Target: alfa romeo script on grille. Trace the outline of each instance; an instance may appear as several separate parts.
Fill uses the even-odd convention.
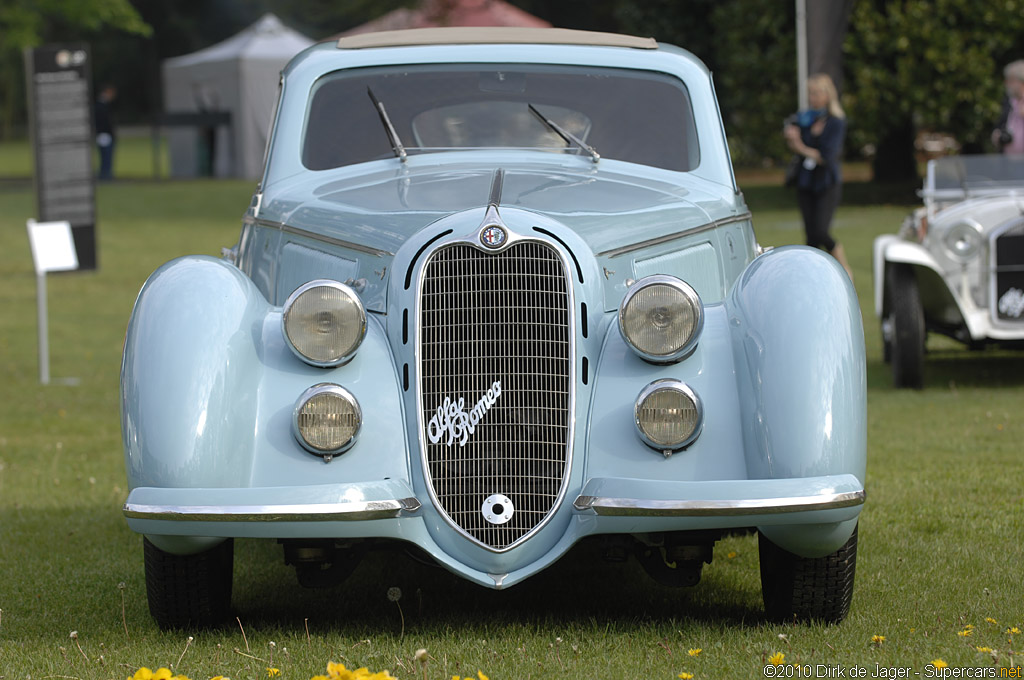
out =
[[[468,413],[464,409],[464,399],[460,397],[457,401],[453,401],[450,397],[446,397],[442,405],[437,408],[436,412],[429,422],[427,428],[427,433],[431,443],[437,444],[444,436],[447,431],[448,438],[445,443],[448,447],[457,439],[460,447],[465,445],[471,435],[486,413],[496,402],[501,393],[501,382],[496,380]]]

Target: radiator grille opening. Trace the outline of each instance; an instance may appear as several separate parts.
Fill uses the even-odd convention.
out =
[[[995,296],[993,302],[993,312],[996,320],[1003,323],[1024,323],[1024,225],[1019,225],[1005,232],[995,240],[996,251]]]
[[[571,298],[563,262],[553,248],[541,242],[520,242],[499,253],[485,252],[465,243],[439,248],[424,265],[420,304],[420,381],[423,431],[428,480],[444,514],[473,539],[496,550],[506,548],[533,531],[554,508],[566,473],[571,419],[572,332],[570,320]],[[502,515],[500,524],[488,518],[483,506],[497,496],[508,500],[512,507],[510,518]],[[508,515],[507,501],[498,509]]]

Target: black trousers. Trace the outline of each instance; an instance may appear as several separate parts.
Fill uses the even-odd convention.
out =
[[[797,191],[798,203],[804,224],[807,246],[822,248],[829,252],[835,248],[836,242],[829,233],[833,217],[841,196],[841,185],[835,184],[821,192],[816,192],[802,189]]]

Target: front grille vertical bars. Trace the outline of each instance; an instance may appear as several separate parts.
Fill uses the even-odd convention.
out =
[[[564,264],[557,251],[545,243],[523,240],[496,254],[462,242],[440,247],[427,257],[421,275],[419,314],[421,427],[425,429],[447,397],[453,402],[463,401],[462,411],[467,417],[496,382],[500,382],[500,395],[484,412],[462,447],[458,439],[448,446],[446,435],[436,443],[424,438],[427,480],[440,511],[465,534],[491,549],[504,550],[535,530],[555,508],[567,473],[570,442],[573,363],[572,348],[572,295]],[[480,508],[491,494],[508,496],[516,511],[505,524],[487,522]]]

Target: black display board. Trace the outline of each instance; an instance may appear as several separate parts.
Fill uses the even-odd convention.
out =
[[[95,229],[95,181],[93,167],[93,151],[95,143],[91,89],[91,60],[89,48],[84,44],[60,44],[27,49],[25,54],[30,123],[35,157],[35,181],[39,222],[68,221],[71,225],[80,269],[97,269]]]

